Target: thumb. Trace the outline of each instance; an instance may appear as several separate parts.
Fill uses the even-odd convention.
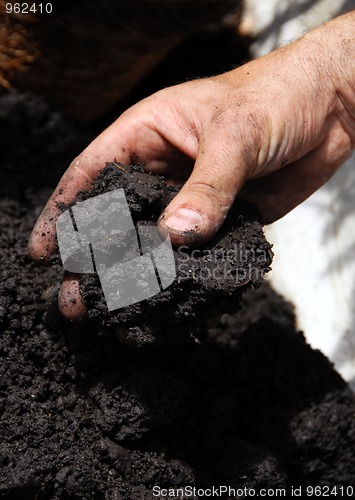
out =
[[[213,237],[222,224],[237,194],[242,187],[246,179],[247,168],[243,152],[238,150],[238,146],[229,147],[224,133],[224,140],[218,140],[218,135],[213,134],[213,140],[201,139],[194,168],[190,177],[180,191],[164,211],[159,220],[159,225],[167,230],[174,246],[186,245],[190,247],[201,245]]]

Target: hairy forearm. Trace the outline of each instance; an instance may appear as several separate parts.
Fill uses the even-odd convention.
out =
[[[332,83],[332,90],[334,94],[336,106],[338,106],[339,117],[344,127],[351,137],[353,145],[355,147],[355,10],[331,21],[317,29],[309,33],[303,37],[304,42],[314,44],[317,46],[319,57],[319,63],[329,79]]]

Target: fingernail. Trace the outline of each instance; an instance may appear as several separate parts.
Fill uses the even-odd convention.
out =
[[[163,222],[166,227],[175,231],[183,232],[190,231],[197,231],[203,226],[204,220],[203,216],[198,212],[194,210],[187,208],[181,208],[176,210],[163,219]]]

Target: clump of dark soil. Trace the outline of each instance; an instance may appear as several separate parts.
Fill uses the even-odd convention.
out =
[[[143,344],[159,339],[173,342],[175,337],[181,337],[189,333],[195,337],[205,334],[207,322],[217,314],[235,312],[240,308],[241,298],[246,289],[260,287],[265,273],[269,271],[272,258],[271,248],[264,236],[257,212],[251,204],[238,200],[234,205],[217,235],[213,240],[197,249],[189,250],[185,247],[174,248],[176,275],[174,282],[162,292],[144,301],[110,312],[108,311],[97,275],[82,274],[80,287],[82,298],[89,308],[89,317],[99,320],[101,324],[107,327],[115,326],[120,335],[124,335],[127,341]],[[101,172],[90,193],[83,193],[80,201],[123,187],[134,224],[156,224],[160,215],[178,191],[178,188],[165,185],[164,178],[146,174],[141,167],[128,167],[113,163],[107,165]]]

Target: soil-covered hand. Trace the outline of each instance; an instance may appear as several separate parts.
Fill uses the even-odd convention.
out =
[[[60,205],[74,201],[78,192],[89,189],[99,170],[110,160],[128,164],[143,162],[147,171],[162,174],[175,181],[186,181],[181,190],[161,216],[159,223],[167,228],[175,245],[198,245],[209,239],[218,230],[237,194],[255,202],[259,206],[264,222],[270,222],[284,215],[326,182],[340,165],[350,156],[355,142],[355,67],[354,63],[355,15],[353,11],[309,33],[297,41],[273,53],[220,76],[193,81],[165,89],[138,103],[124,113],[73,161],[43,211],[30,238],[29,251],[34,260],[45,260],[56,251],[55,223],[61,212]],[[60,308],[66,316],[72,318],[82,315],[86,309],[79,299],[77,277],[69,274],[64,281],[60,295]]]

